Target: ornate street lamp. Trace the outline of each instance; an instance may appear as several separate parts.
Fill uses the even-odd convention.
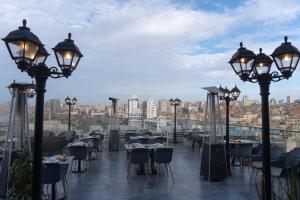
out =
[[[45,49],[44,46],[36,35],[32,33],[26,25],[26,20],[23,20],[23,26],[9,33],[3,40],[5,43],[11,57],[15,62],[20,70],[29,73],[27,74],[36,80],[36,102],[35,119],[34,140],[33,163],[32,197],[32,200],[37,200],[41,199],[41,183],[42,161],[43,125],[44,103],[44,99],[45,87],[48,77],[57,78],[66,77],[70,76],[73,71],[76,67],[83,56],[80,51],[71,38],[71,33],[68,34],[68,38],[56,45],[53,49],[59,66],[61,70],[61,73],[57,67],[49,67],[44,63],[49,55]]]
[[[71,107],[76,104],[77,100],[75,97],[71,100],[69,97],[66,97],[65,100],[65,102],[68,106],[69,111],[68,116],[68,131],[70,131],[71,121]]]
[[[224,89],[221,85],[219,88],[220,92],[221,91],[218,95],[220,100],[224,100],[226,103],[226,153],[227,167],[228,175],[231,176],[232,174],[230,168],[230,163],[229,146],[229,109],[230,101],[235,100],[239,97],[240,93],[240,90],[239,90],[236,85],[231,91],[225,87]]]
[[[262,49],[259,50],[259,54],[255,55],[252,51],[248,50],[240,43],[240,47],[235,54],[234,54],[229,62],[237,75],[244,81],[248,81],[254,83],[258,82],[260,86],[261,103],[262,117],[262,131],[263,153],[263,166],[262,189],[262,198],[265,200],[271,200],[271,177],[270,154],[270,137],[269,114],[269,88],[271,81],[277,82],[283,79],[288,79],[291,77],[297,66],[299,61],[300,53],[296,47],[292,46],[288,39],[286,35],[284,38],[285,41],[278,47],[274,51],[271,55],[272,59],[268,56],[266,54],[262,53]],[[270,72],[271,67],[273,60],[275,63],[278,71]]]
[[[171,97],[170,102],[171,106],[174,106],[174,126],[173,139],[173,143],[176,144],[177,144],[177,138],[176,134],[177,136],[176,129],[176,120],[177,122],[176,116],[177,118],[176,114],[177,116],[177,105],[178,107],[181,103],[181,100],[178,98],[172,99]]]

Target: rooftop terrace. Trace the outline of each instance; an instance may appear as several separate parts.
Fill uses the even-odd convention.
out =
[[[207,182],[199,177],[200,169],[200,151],[196,150],[192,151],[181,144],[174,145],[173,159],[171,165],[174,175],[174,183],[171,177],[167,178],[162,169],[159,176],[153,175],[148,177],[144,176],[139,176],[132,172],[127,180],[127,169],[126,150],[124,149],[118,152],[108,152],[107,147],[101,152],[98,160],[91,161],[90,167],[86,173],[80,174],[76,174],[72,173],[71,177],[69,195],[69,199],[74,200],[78,200],[87,199],[92,200],[96,199],[107,200],[127,199],[134,200],[141,199],[145,200],[162,199],[166,200],[170,199],[174,200],[189,199],[217,200],[222,199],[258,199],[254,183],[250,185],[250,173],[247,167],[232,167],[233,176],[224,181],[216,182]]]

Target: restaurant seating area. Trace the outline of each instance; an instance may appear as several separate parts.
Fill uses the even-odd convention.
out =
[[[68,144],[60,151],[46,152],[43,158],[43,199],[130,199],[140,199],[142,194],[143,199],[170,199],[174,200],[187,198],[192,199],[258,199],[261,195],[262,159],[262,146],[259,141],[242,139],[230,139],[230,151],[229,151],[232,176],[228,177],[221,181],[208,181],[200,176],[202,141],[203,134],[200,132],[184,133],[183,142],[176,144],[168,142],[170,138],[156,134],[151,135],[131,133],[126,133],[121,141],[120,151],[109,151],[108,140],[104,139],[104,135],[94,135],[90,134],[79,137]],[[291,178],[299,182],[300,147],[286,153],[284,148],[277,144],[271,144],[272,192],[273,199],[286,199],[291,186]]]
[[[94,135],[92,133],[83,137],[77,138],[69,143],[62,149],[58,149],[53,152],[45,152],[43,159],[43,173],[42,177],[43,191],[43,199],[68,199],[69,189],[71,182],[72,174],[86,173],[90,165],[90,162],[97,159],[100,151],[100,147],[104,138],[102,134],[98,135]]]
[[[174,200],[181,199],[242,199],[257,199],[256,189],[254,184],[249,184],[250,176],[249,170],[245,166],[234,167],[232,170],[233,176],[224,181],[211,183],[203,180],[199,175],[200,169],[200,164],[201,156],[199,151],[192,151],[186,147],[181,143],[174,145],[168,144],[174,148],[169,148],[172,152],[168,152],[169,155],[158,156],[160,150],[156,150],[154,154],[154,165],[158,172],[151,175],[151,163],[148,150],[144,150],[143,162],[147,163],[148,177],[146,174],[142,175],[138,174],[140,167],[138,163],[135,170],[132,165],[128,178],[128,160],[130,156],[125,146],[126,142],[124,141],[120,152],[111,151],[107,151],[107,143],[104,143],[104,150],[100,155],[98,160],[91,161],[91,165],[87,173],[77,174],[72,173],[71,178],[68,198],[73,200],[86,199],[102,199],[106,200],[115,199],[130,199],[134,200],[143,199],[147,200],[160,199],[170,199]],[[164,162],[168,163],[170,168],[166,169]],[[164,148],[159,148],[162,152]],[[162,166],[158,167],[159,163]],[[174,180],[172,179],[173,174]]]

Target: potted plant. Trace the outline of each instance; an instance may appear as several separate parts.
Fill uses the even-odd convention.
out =
[[[19,152],[18,151],[16,160],[13,163],[9,171],[8,184],[7,199],[10,200],[27,200],[31,199],[32,183],[32,172],[30,156],[29,152],[27,150],[23,150]]]
[[[296,176],[297,172],[293,169],[288,172],[288,189],[286,195],[287,193],[288,200],[298,200],[298,191],[297,178],[297,174]]]

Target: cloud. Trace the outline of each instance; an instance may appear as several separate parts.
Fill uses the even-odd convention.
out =
[[[73,75],[69,79],[53,80],[49,79],[47,85],[47,97],[57,97],[62,99],[66,96],[77,96],[80,101],[88,103],[106,102],[109,95],[115,95],[125,99],[133,93],[142,96],[152,96],[158,98],[181,94],[192,99],[200,99],[198,92],[202,86],[240,83],[227,62],[238,46],[239,41],[244,41],[248,48],[255,50],[261,47],[269,53],[280,44],[284,35],[288,34],[292,36],[293,44],[300,44],[300,37],[299,20],[300,6],[298,2],[291,0],[283,1],[251,0],[235,4],[234,6],[218,5],[218,9],[208,9],[202,5],[196,5],[198,1],[181,1],[175,2],[167,0],[140,1],[96,0],[81,1],[77,0],[48,0],[42,1],[32,0],[26,1],[16,0],[14,1],[2,1],[0,5],[0,31],[4,37],[6,33],[17,28],[21,23],[22,18],[26,18],[32,31],[38,35],[48,50],[66,37],[68,32],[72,32],[73,38],[83,53],[84,57]],[[15,65],[10,59],[3,44],[0,53],[1,66],[8,74],[0,74],[0,97],[8,100],[8,94],[4,87],[14,79],[31,81],[25,74],[18,71]],[[50,66],[57,65],[53,55],[48,58],[47,62]],[[249,93],[255,93],[257,89],[249,88]],[[207,1],[205,5],[211,4]]]

